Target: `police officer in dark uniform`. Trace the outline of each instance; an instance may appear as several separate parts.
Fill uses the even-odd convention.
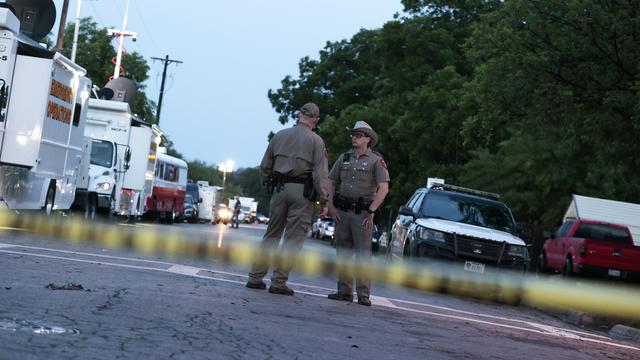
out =
[[[239,228],[239,223],[240,219],[239,218],[241,210],[241,203],[238,197],[237,196],[235,197],[236,201],[234,207],[232,220],[231,223],[231,227],[234,228]]]
[[[388,192],[388,186],[390,179],[387,167],[382,156],[371,149],[378,143],[378,134],[365,121],[357,121],[353,129],[349,129],[353,148],[340,156],[335,163],[329,174],[329,193],[333,194],[335,187],[339,182],[339,195],[329,198],[329,210],[336,223],[335,236],[339,271],[337,286],[337,292],[328,296],[331,300],[353,301],[353,292],[352,288],[354,275],[346,271],[344,265],[351,261],[354,256],[357,264],[366,265],[371,262],[371,246],[374,214],[382,204]],[[370,293],[371,281],[368,274],[360,271],[355,274],[358,304],[370,306]]]
[[[284,254],[276,264],[271,279],[269,292],[284,295],[293,295],[294,291],[285,285],[294,261],[303,245],[311,221],[314,205],[317,198],[323,205],[327,202],[328,195],[327,162],[324,141],[312,130],[320,120],[319,108],[314,103],[307,103],[299,110],[297,126],[279,131],[270,141],[260,166],[260,174],[262,181],[268,184],[270,192],[273,192],[270,203],[270,220],[260,247],[260,256],[254,261],[246,287],[256,289],[265,289],[266,285],[262,280],[269,270],[271,256],[275,253],[282,236],[283,240],[281,250]],[[325,204],[320,215],[326,216],[327,211]]]

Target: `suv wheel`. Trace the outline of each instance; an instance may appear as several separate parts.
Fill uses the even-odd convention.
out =
[[[545,253],[541,253],[538,259],[538,263],[537,272],[540,273],[544,273],[548,271],[547,266],[546,254]]]

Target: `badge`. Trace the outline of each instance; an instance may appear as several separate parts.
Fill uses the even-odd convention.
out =
[[[380,162],[381,166],[385,169],[387,169],[387,166],[383,158],[382,160],[381,158]]]
[[[365,159],[362,163],[362,164],[365,168],[368,164],[368,161],[366,160]]]

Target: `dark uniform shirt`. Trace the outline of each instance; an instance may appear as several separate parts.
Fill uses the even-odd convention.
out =
[[[267,181],[272,172],[277,172],[292,177],[298,177],[311,173],[313,177],[314,186],[320,199],[326,199],[327,160],[324,142],[321,137],[312,131],[310,127],[302,123],[297,125],[280,131],[271,139],[263,157],[260,167],[260,176],[263,182]]]
[[[357,158],[354,150],[347,151],[348,159],[344,159],[344,154],[340,155],[334,164],[329,174],[330,179],[340,184],[339,191],[341,196],[355,200],[361,196],[366,203],[372,201],[379,183],[390,181],[389,174],[383,159],[381,156],[368,149],[366,153]]]

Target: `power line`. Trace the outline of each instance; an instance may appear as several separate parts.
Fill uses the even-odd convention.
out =
[[[167,69],[168,65],[172,63],[180,64],[184,62],[172,59],[170,59],[168,54],[163,58],[151,57],[152,60],[157,60],[162,62],[164,66],[162,77],[161,87],[160,91],[156,117],[157,121],[158,127],[160,123],[160,116],[162,103],[165,84]]]
[[[152,35],[153,33],[149,28],[147,25],[141,12],[137,1],[134,1],[134,6],[138,15],[138,18],[141,20],[143,27],[148,35],[149,36],[145,35],[145,38],[148,37],[156,51],[160,52],[161,50],[157,43]]]

